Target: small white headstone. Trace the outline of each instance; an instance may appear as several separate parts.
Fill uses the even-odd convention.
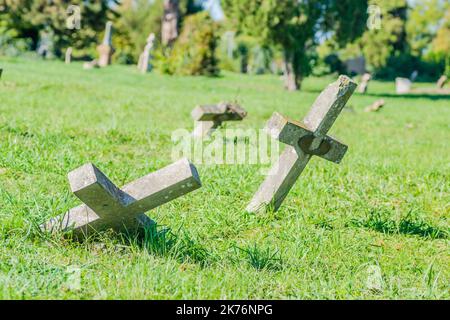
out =
[[[405,78],[399,78],[401,77],[397,78],[396,79],[396,93],[399,94],[405,94],[409,93],[411,89],[412,83],[409,79]]]

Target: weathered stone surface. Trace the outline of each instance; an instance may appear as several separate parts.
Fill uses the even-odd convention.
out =
[[[262,184],[247,207],[247,212],[255,212],[264,210],[270,205],[276,212],[313,155],[319,156],[327,160],[339,163],[347,150],[347,146],[326,134],[329,130],[355,90],[357,85],[345,76],[340,76],[338,81],[328,86],[318,97],[307,115],[302,122],[288,119],[277,113],[274,114],[267,124],[266,129],[272,136],[287,144],[277,163],[273,166]]]
[[[367,73],[365,73],[362,77],[360,85],[358,87],[358,92],[364,94],[367,92],[369,81],[370,83],[371,78],[371,74]]]
[[[225,121],[239,121],[246,117],[247,113],[243,108],[238,105],[229,103],[221,103],[217,105],[209,105],[199,106],[194,109],[191,114],[192,118],[196,121],[195,126],[193,133],[193,136],[198,137],[203,137],[209,135]]]
[[[438,89],[443,89],[448,79],[448,77],[444,75],[442,75],[437,82],[437,85]]]
[[[143,213],[197,189],[202,186],[196,169],[186,158],[177,162],[126,185],[121,188],[116,187],[101,171],[92,164],[87,164],[69,173],[68,177],[72,191],[84,204],[70,210],[64,214],[52,219],[40,227],[44,231],[51,232],[60,231],[64,232],[72,231],[74,236],[78,238],[88,236],[95,232],[111,229],[117,232],[133,231],[141,227],[147,227],[153,224],[152,220]]]
[[[396,79],[396,93],[399,94],[405,94],[410,93],[411,89],[412,83],[409,79],[405,78],[399,78],[401,77],[397,78]]]
[[[383,99],[382,99],[375,101],[373,104],[365,108],[365,112],[377,112],[381,110],[384,106],[385,104],[385,100]]]
[[[138,66],[138,70],[142,73],[146,73],[148,71],[149,67],[149,62],[151,55],[151,51],[153,48],[155,39],[155,35],[156,34],[152,33],[148,36],[146,45],[143,52],[141,54],[139,58]]]
[[[112,55],[114,52],[114,50],[112,46],[112,22],[109,20],[106,24],[104,38],[102,44],[96,47],[99,54],[98,65],[100,67],[105,67],[111,64],[111,59]]]
[[[67,49],[65,53],[65,62],[66,64],[70,64],[71,63],[72,51],[72,47],[71,47],[67,48]]]

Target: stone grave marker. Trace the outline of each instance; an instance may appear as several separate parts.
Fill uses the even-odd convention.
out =
[[[72,47],[68,47],[65,53],[65,62],[66,64],[70,64],[71,63],[72,51]]]
[[[360,85],[358,87],[358,92],[364,94],[367,92],[369,82],[371,79],[371,74],[367,73],[365,73],[362,77],[362,81]]]
[[[365,108],[365,112],[377,112],[381,110],[384,106],[385,104],[385,100],[383,99],[382,99],[375,101],[373,104]]]
[[[448,77],[444,75],[442,75],[437,82],[437,85],[438,89],[443,89],[448,79]]]
[[[274,138],[288,145],[279,158],[277,163],[271,168],[265,180],[245,210],[249,212],[265,211],[270,205],[274,210],[278,210],[287,195],[313,155],[339,164],[347,150],[347,146],[327,134],[340,113],[358,85],[346,76],[340,76],[338,80],[327,87],[319,96],[302,122],[289,119],[278,113],[274,113],[272,117],[268,122],[265,129]]]
[[[396,77],[396,93],[399,94],[405,94],[410,93],[411,89],[412,83],[409,79],[405,78],[398,77],[397,79]]]
[[[84,62],[83,65],[83,69],[90,70],[88,69],[99,68],[98,60],[94,59],[94,60],[88,62]]]
[[[199,106],[194,109],[191,114],[193,119],[195,120],[195,127],[193,132],[193,136],[199,138],[203,137],[208,136],[216,129],[225,121],[238,121],[242,120],[246,117],[247,113],[243,108],[236,104],[228,103],[220,103],[217,105],[211,105]]]
[[[146,73],[149,69],[149,62],[151,55],[151,51],[154,47],[155,35],[156,34],[152,33],[148,36],[146,45],[144,49],[144,50],[139,57],[138,68],[139,72]]]
[[[97,232],[111,229],[117,232],[127,232],[154,225],[154,222],[143,213],[202,187],[196,168],[186,159],[181,159],[175,163],[132,182],[121,188],[116,187],[101,171],[92,164],[87,164],[69,173],[68,177],[72,192],[84,203],[49,221],[41,226],[41,230],[47,232],[63,232],[72,231],[75,238],[81,239]]]
[[[114,50],[112,46],[112,22],[108,21],[105,28],[105,32],[102,44],[96,47],[99,54],[98,66],[101,67],[105,67],[111,64],[111,57],[114,52]]]
[[[419,74],[420,73],[416,70],[414,70],[411,74],[409,79],[410,79],[411,82],[414,82],[417,78]]]

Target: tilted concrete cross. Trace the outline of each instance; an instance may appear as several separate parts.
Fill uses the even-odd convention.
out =
[[[195,127],[193,132],[193,136],[199,138],[204,137],[209,135],[225,121],[239,121],[246,117],[247,113],[243,108],[238,105],[229,103],[220,103],[217,105],[211,105],[199,106],[194,109],[191,114],[193,119],[195,120]]]
[[[182,159],[162,169],[152,173],[120,188],[116,187],[101,171],[92,164],[87,164],[69,173],[68,177],[72,191],[84,204],[74,208],[41,226],[41,230],[50,232],[59,231],[73,231],[73,235],[77,238],[85,237],[95,232],[111,229],[117,232],[133,231],[142,227],[150,227],[155,223],[143,213],[202,187],[196,168],[186,159]]]
[[[328,86],[318,97],[307,115],[302,122],[289,119],[277,113],[272,116],[265,129],[273,137],[288,145],[279,158],[277,163],[272,167],[263,183],[247,207],[248,212],[264,211],[268,206],[273,206],[274,211],[278,210],[290,190],[313,155],[339,164],[347,150],[347,146],[327,134],[341,111],[358,85],[345,76],[340,76],[338,81]]]

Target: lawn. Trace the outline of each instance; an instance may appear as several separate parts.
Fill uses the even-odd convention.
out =
[[[147,213],[158,225],[158,232],[143,240],[105,234],[95,241],[77,243],[60,235],[48,236],[39,233],[37,225],[79,204],[79,200],[70,192],[66,173],[91,161],[119,186],[170,164],[173,145],[170,134],[180,128],[192,129],[191,111],[196,105],[214,103],[224,100],[238,101],[250,113],[244,121],[226,124],[227,128],[262,128],[275,110],[298,120],[303,117],[321,90],[336,78],[307,78],[300,93],[286,93],[277,76],[247,76],[229,73],[215,79],[162,76],[154,73],[141,76],[133,66],[115,66],[99,70],[83,70],[81,64],[0,58],[0,67],[4,69],[0,87],[0,299],[76,298],[91,299],[211,299],[219,298],[248,299],[411,299],[449,299],[450,267],[449,244],[450,162],[450,97],[434,95],[396,96],[393,82],[371,82],[366,96],[355,93],[330,132],[350,147],[340,166],[314,157],[278,211],[257,215],[245,213],[245,208],[264,178],[258,165],[197,165],[203,186],[198,190]],[[380,98],[386,99],[386,107],[377,113],[365,113],[363,108]]]

